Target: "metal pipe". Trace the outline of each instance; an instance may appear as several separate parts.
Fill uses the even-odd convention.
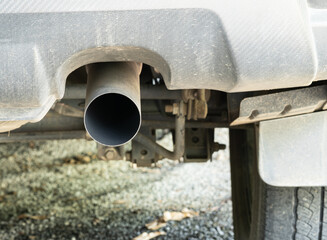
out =
[[[88,77],[87,81],[86,106],[84,116],[84,125],[89,134],[94,140],[103,145],[110,146],[117,146],[122,145],[134,138],[139,130],[141,124],[140,95],[140,85],[139,76],[142,68],[142,64],[133,62],[113,62],[109,63],[97,63],[88,65],[87,68]]]
[[[225,128],[229,127],[229,123],[227,122],[218,122],[209,121],[211,122],[199,121],[186,121],[186,128]],[[175,127],[175,125],[174,121],[162,120],[151,120],[143,119],[142,122],[142,127],[149,127],[161,129],[171,129]]]
[[[74,139],[84,139],[86,138],[86,134],[85,130],[76,130],[74,131],[49,131],[35,132],[37,131],[29,132],[11,132],[10,134],[6,133],[1,133],[0,136],[0,143],[22,142],[40,140],[53,140]]]
[[[181,90],[169,90],[163,85],[141,85],[141,99],[149,100],[153,99],[160,100],[181,100],[182,98],[181,94]],[[67,85],[65,91],[65,93],[63,99],[84,99],[86,95],[86,84],[75,84],[71,85]]]

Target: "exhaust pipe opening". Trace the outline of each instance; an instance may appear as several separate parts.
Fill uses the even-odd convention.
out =
[[[84,122],[86,130],[93,139],[102,145],[111,146],[117,146],[122,145],[134,138],[140,128],[141,122],[140,99],[140,89],[139,76],[142,66],[141,64],[129,62],[116,62],[112,63],[102,63],[92,64],[87,66],[88,77],[86,103],[86,107],[84,115]]]
[[[88,106],[85,116],[85,125],[92,138],[103,145],[116,146],[126,143],[135,136],[138,131],[141,121],[141,116],[137,107],[131,99],[123,95],[114,93],[109,93],[100,96],[92,101]],[[108,112],[109,108],[111,112]]]

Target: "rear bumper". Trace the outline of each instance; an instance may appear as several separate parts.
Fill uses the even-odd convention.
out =
[[[327,10],[310,8],[306,1],[290,0],[251,0],[153,1],[102,1],[70,0],[63,3],[53,0],[12,1],[4,0],[0,5],[0,131],[10,130],[11,126],[36,121],[41,120],[55,101],[63,97],[66,78],[70,72],[79,67],[92,62],[111,61],[132,61],[143,62],[157,68],[163,75],[166,84],[169,89],[206,88],[230,92],[234,92],[306,86],[315,81],[327,78],[327,19]]]

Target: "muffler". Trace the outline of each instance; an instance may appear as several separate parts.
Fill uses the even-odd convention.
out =
[[[85,103],[84,123],[85,127],[90,136],[97,142],[103,145],[110,146],[117,146],[122,145],[134,138],[138,132],[141,124],[140,91],[140,82],[139,77],[142,67],[142,63],[128,62],[110,62],[108,63],[97,63],[91,64],[86,67],[88,76],[87,81],[86,104]]]

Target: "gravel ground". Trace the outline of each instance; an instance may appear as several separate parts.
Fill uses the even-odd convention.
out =
[[[120,161],[103,161],[95,158],[96,148],[95,143],[82,140],[66,140],[64,141],[48,141],[0,145],[0,239],[76,239],[131,239],[145,232],[151,232],[144,225],[162,216],[165,211],[180,211],[185,208],[199,212],[199,216],[185,219],[181,221],[171,221],[159,231],[164,231],[166,235],[155,239],[233,239],[232,214],[230,195],[230,179],[229,156],[228,150],[215,153],[213,162],[180,164],[167,160],[163,160],[154,168],[133,168],[128,162]],[[228,133],[227,129],[216,130],[216,138],[221,143],[228,143]]]

